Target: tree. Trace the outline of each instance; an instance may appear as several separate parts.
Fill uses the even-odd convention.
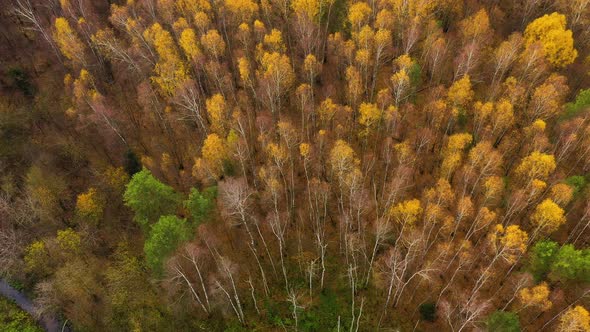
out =
[[[281,110],[283,97],[288,91],[294,83],[295,77],[289,57],[286,55],[275,52],[269,53],[265,51],[260,61],[260,69],[258,72],[258,76],[262,86],[263,92],[263,96],[266,100],[276,122]]]
[[[354,150],[348,145],[348,143],[342,140],[338,140],[335,144],[330,153],[330,162],[333,172],[337,179],[343,181],[346,176],[352,172],[358,162],[355,156]]]
[[[122,243],[117,248],[112,258],[112,262],[105,272],[106,289],[108,296],[107,300],[109,308],[107,315],[108,325],[117,330],[131,330],[134,328],[157,329],[164,328],[162,324],[166,324],[163,319],[163,315],[158,310],[158,300],[152,284],[148,281],[148,275],[146,275],[145,266],[140,260],[131,253],[127,243]]]
[[[206,100],[206,108],[210,124],[211,124],[211,131],[223,137],[227,136],[228,124],[228,112],[224,97],[218,93]]]
[[[519,319],[517,314],[513,312],[495,311],[488,317],[486,321],[487,331],[492,332],[519,332],[521,331]]]
[[[555,259],[555,256],[559,249],[558,243],[548,240],[542,240],[537,242],[533,245],[529,251],[528,269],[533,275],[536,281],[543,280],[547,274],[551,269],[553,263]]]
[[[180,198],[173,188],[162,183],[153,176],[150,171],[144,168],[140,172],[135,174],[127,185],[124,195],[124,199],[125,205],[131,208],[135,214],[133,219],[145,229],[143,230],[148,230],[150,225],[158,220],[161,215],[169,215],[175,213],[180,202]]]
[[[155,23],[143,32],[143,36],[156,50],[160,58],[153,69],[157,76],[152,77],[152,81],[159,87],[162,94],[172,96],[176,90],[180,86],[188,79],[188,74],[186,66],[180,57],[175,43],[169,32],[162,28],[159,23]]]
[[[157,276],[161,276],[163,272],[163,264],[168,257],[172,254],[181,243],[189,239],[191,234],[190,229],[187,224],[185,219],[181,219],[172,215],[161,216],[152,227],[148,237],[144,245],[144,250],[147,264],[155,274]]]
[[[400,203],[391,209],[390,213],[393,219],[400,224],[405,225],[407,224],[411,226],[416,222],[423,211],[421,207],[420,201],[416,199],[412,199]]]
[[[224,3],[225,8],[227,8],[232,15],[236,17],[236,22],[243,22],[250,23],[253,16],[257,13],[259,9],[258,5],[254,1],[250,0],[225,0]]]
[[[551,301],[549,300],[550,290],[547,284],[544,282],[536,286],[529,288],[525,288],[520,290],[518,296],[520,302],[523,308],[534,307],[541,311],[545,311],[550,309],[553,305]]]
[[[531,216],[531,221],[537,228],[536,233],[540,231],[546,234],[549,234],[557,230],[562,224],[566,222],[564,214],[564,210],[561,208],[550,199],[546,199],[538,205],[535,210]]]
[[[545,80],[545,82],[536,88],[533,93],[531,100],[527,109],[527,114],[530,120],[542,119],[546,120],[558,115],[562,108],[563,100],[568,91],[568,87],[566,82],[566,78],[560,75],[552,74]]]
[[[563,207],[564,207],[573,199],[574,189],[570,185],[563,183],[558,183],[551,188],[550,194],[550,198],[556,203]]]
[[[586,282],[590,281],[590,250],[587,249],[583,250],[576,250],[572,244],[566,244],[560,248],[558,252],[555,255],[551,268],[551,278],[564,281],[581,281]]]
[[[382,111],[375,104],[369,103],[362,103],[359,109],[360,116],[358,120],[360,124],[365,128],[361,133],[362,136],[367,136],[378,128],[379,125],[383,116]]]
[[[217,30],[214,29],[207,31],[207,33],[201,36],[201,43],[203,47],[208,54],[215,59],[219,59],[223,54],[225,50],[226,45],[223,39]]]
[[[97,224],[102,218],[105,206],[104,207],[105,203],[103,199],[95,188],[91,188],[84,193],[78,195],[76,203],[76,214],[83,220],[88,221],[93,224]]]
[[[179,41],[179,43],[186,56],[190,60],[196,60],[201,56],[202,52],[198,44],[196,34],[194,30],[190,28],[187,28],[182,31]]]
[[[564,67],[574,62],[578,55],[577,51],[574,47],[574,42],[571,30],[566,30],[566,16],[555,12],[549,15],[545,15],[535,20],[527,26],[524,34],[526,46],[529,46],[536,42],[540,42],[543,47],[547,60],[556,67]]]
[[[473,99],[474,93],[472,89],[471,81],[469,75],[465,75],[459,80],[455,81],[449,89],[447,95],[447,97],[453,107],[466,107],[471,100]]]
[[[464,149],[471,143],[473,138],[470,134],[466,133],[453,134],[455,135],[450,136],[446,145],[442,152],[443,158],[441,165],[441,178],[449,179],[453,173],[462,162]]]
[[[372,11],[367,3],[361,1],[355,3],[349,7],[348,16],[349,21],[353,27],[353,31],[360,31],[360,29],[367,21]]]
[[[209,134],[203,143],[201,150],[202,159],[197,159],[193,171],[194,176],[202,172],[206,173],[205,177],[219,178],[223,174],[224,166],[229,157],[229,153],[227,144],[221,137],[216,134]]]
[[[60,50],[65,57],[73,62],[74,64],[83,66],[86,64],[84,56],[84,46],[75,32],[71,27],[68,21],[62,17],[58,17],[55,21],[55,27],[54,38]]]
[[[555,160],[553,155],[546,154],[536,151],[534,151],[528,156],[522,159],[521,163],[517,166],[516,171],[516,175],[520,177],[525,183],[529,184],[535,179],[542,180],[546,180],[550,174],[554,171],[556,167]]]
[[[584,307],[580,306],[576,306],[569,309],[561,315],[558,328],[559,331],[567,332],[590,331],[590,314]]]
[[[196,188],[191,188],[191,190],[187,200],[184,201],[184,204],[191,216],[193,223],[193,227],[198,225],[204,222],[206,222],[205,218],[207,218],[213,210],[215,206],[215,199],[217,195],[217,186],[207,187],[202,193]]]
[[[44,241],[34,241],[26,247],[25,252],[24,260],[26,265],[27,270],[32,272],[38,275],[43,276],[50,272],[50,259],[49,252],[46,245]]]
[[[71,254],[76,255],[80,253],[81,249],[81,236],[71,228],[68,228],[63,230],[58,230],[56,240],[59,248],[67,254]]]

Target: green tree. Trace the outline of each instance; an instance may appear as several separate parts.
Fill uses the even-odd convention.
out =
[[[572,244],[568,244],[561,247],[555,256],[555,258],[551,268],[551,276],[552,278],[564,281],[583,281],[585,282],[590,281],[590,250],[587,249],[583,250],[576,250]]]
[[[167,215],[160,218],[153,226],[150,232],[149,236],[144,245],[144,251],[147,264],[157,276],[161,276],[163,271],[163,264],[168,256],[173,253],[178,246],[183,242],[189,239],[190,235],[190,229],[187,224],[185,219],[181,219],[173,215]]]
[[[529,258],[529,270],[537,281],[543,280],[544,278],[550,270],[552,265],[555,258],[555,255],[559,249],[558,243],[548,240],[543,240],[535,243],[532,247],[530,251]]]
[[[512,312],[498,311],[494,311],[488,318],[486,322],[487,327],[487,331],[494,332],[519,332],[521,331],[519,319],[517,314]]]
[[[191,190],[187,200],[183,201],[185,206],[189,212],[194,226],[198,226],[200,224],[205,221],[205,219],[211,212],[214,209],[215,199],[217,196],[217,186],[212,186],[207,188],[201,193],[197,188],[191,188]]]
[[[577,115],[582,111],[586,110],[590,104],[590,89],[586,89],[584,90],[580,90],[574,102],[570,102],[565,105],[565,112],[563,115],[564,118],[569,118],[573,117]]]
[[[573,188],[573,194],[575,198],[585,187],[586,185],[586,180],[584,176],[576,175],[567,178],[565,181],[566,184]]]
[[[131,208],[135,212],[134,220],[144,227],[144,228],[153,223],[162,215],[174,214],[180,202],[180,196],[175,192],[173,188],[160,182],[152,175],[150,171],[144,168],[143,170],[135,174],[127,185],[124,195],[125,205]]]

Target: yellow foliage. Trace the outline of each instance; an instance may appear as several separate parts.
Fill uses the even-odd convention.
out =
[[[352,102],[356,101],[362,93],[364,88],[363,87],[360,74],[357,69],[353,66],[349,66],[346,70],[346,77],[349,96],[348,97]]]
[[[550,199],[546,199],[538,205],[535,210],[531,216],[531,220],[534,225],[538,227],[543,233],[548,234],[553,232],[557,230],[560,226],[566,222],[563,209]]]
[[[27,246],[25,253],[24,260],[28,270],[42,273],[46,270],[49,258],[49,253],[45,244],[43,241],[36,241]]]
[[[528,156],[524,158],[516,169],[516,175],[520,177],[526,182],[531,181],[534,179],[540,179],[544,180],[555,170],[556,166],[554,156],[546,154],[536,151],[534,151]]]
[[[163,29],[159,23],[155,23],[143,32],[144,38],[154,46],[159,56],[159,60],[154,69],[157,76],[152,77],[152,81],[156,83],[164,94],[169,95],[173,95],[178,86],[188,79],[188,73],[185,65],[180,58],[174,42],[169,32]]]
[[[550,198],[555,202],[560,205],[565,207],[573,198],[573,188],[568,185],[564,183],[560,183],[555,185],[551,189],[550,194]]]
[[[450,87],[447,96],[452,105],[465,107],[473,99],[474,93],[472,90],[471,83],[469,75],[465,75],[459,80],[454,82],[452,86]]]
[[[143,35],[146,40],[152,43],[158,53],[161,61],[178,61],[179,56],[176,49],[174,41],[171,36],[169,32],[163,29],[159,23],[156,23],[144,31]]]
[[[266,146],[266,151],[269,156],[275,163],[279,168],[287,161],[288,156],[288,152],[285,148],[284,145],[280,145],[273,143],[271,143]]]
[[[125,189],[125,187],[129,180],[129,176],[123,168],[124,167],[119,167],[115,168],[110,166],[105,170],[104,175],[104,179],[106,183],[110,189],[117,193],[122,193]]]
[[[224,5],[228,9],[230,13],[238,18],[237,22],[250,22],[252,18],[258,11],[258,6],[255,1],[249,0],[225,0]]]
[[[185,17],[189,17],[191,13],[195,13],[201,11],[211,11],[211,4],[206,0],[176,0],[176,6],[179,12],[183,14]]]
[[[406,71],[415,64],[414,60],[407,54],[403,54],[394,60],[395,63],[397,67],[401,70],[406,70]]]
[[[206,12],[200,11],[195,13],[193,18],[195,26],[201,31],[205,31],[209,26],[211,23],[211,21],[209,17]]]
[[[350,6],[348,14],[348,19],[352,26],[357,30],[366,23],[372,11],[368,4],[364,2],[357,2]]]
[[[210,123],[211,123],[211,131],[223,137],[226,135],[227,117],[227,113],[225,99],[221,94],[217,93],[210,98],[206,100],[206,108]]]
[[[325,124],[327,124],[332,119],[336,112],[338,107],[338,105],[333,102],[331,98],[326,98],[320,105],[318,112],[320,117],[320,121]]]
[[[179,39],[179,43],[186,55],[190,59],[196,59],[201,55],[201,51],[197,43],[197,39],[195,31],[189,28],[183,30]]]
[[[355,167],[356,163],[354,150],[348,145],[348,143],[342,140],[337,140],[335,144],[330,153],[330,158],[329,158],[332,170],[337,177],[342,180],[344,176],[351,172]]]
[[[561,315],[559,324],[558,331],[563,332],[585,332],[590,331],[590,314],[584,307],[580,306],[576,306],[569,309]]]
[[[491,238],[498,247],[499,252],[502,252],[502,257],[509,262],[514,263],[518,257],[526,251],[528,239],[529,239],[528,234],[517,225],[511,225],[507,227],[503,227],[501,224],[497,224]]]
[[[268,80],[274,84],[274,86],[278,87],[279,94],[283,93],[292,85],[295,80],[295,75],[293,71],[289,57],[286,55],[274,52],[272,53],[264,53],[261,60],[262,74],[262,78]]]
[[[500,133],[506,130],[513,125],[514,121],[514,109],[512,104],[506,99],[501,99],[496,105],[496,111],[492,113],[492,129],[495,134]]]
[[[293,0],[291,3],[291,7],[296,14],[300,16],[305,16],[311,20],[316,20],[317,15],[319,14],[320,8],[320,0]]]
[[[268,50],[272,52],[277,52],[281,53],[285,52],[285,46],[283,41],[282,34],[279,30],[275,29],[272,29],[270,34],[265,35],[264,38],[264,43]]]
[[[71,228],[66,229],[62,230],[58,230],[56,239],[59,246],[63,251],[70,253],[78,253],[81,249],[81,239],[80,235]]]
[[[490,24],[488,15],[485,9],[482,8],[475,14],[467,18],[460,22],[460,26],[463,37],[468,41],[472,41],[476,40],[490,32]]]
[[[540,119],[538,119],[533,122],[532,127],[534,130],[540,132],[544,132],[546,128],[546,122]]]
[[[444,150],[443,149],[443,154],[462,151],[472,142],[472,135],[468,133],[459,133],[450,136],[448,140],[447,144]]]
[[[263,31],[265,30],[265,26],[264,23],[259,20],[255,20],[254,23],[254,27],[256,31]]]
[[[308,54],[305,59],[303,67],[306,72],[310,73],[311,76],[315,76],[319,72],[321,65],[313,54]]]
[[[249,61],[244,57],[240,57],[238,60],[238,68],[240,76],[241,79],[244,84],[248,84],[250,82],[250,78],[251,72]]]
[[[214,133],[208,135],[204,142],[201,153],[203,158],[206,163],[208,167],[207,168],[211,176],[218,178],[222,174],[223,168],[223,164],[228,158],[228,150],[225,142],[221,137]]]
[[[91,221],[96,222],[102,218],[104,207],[104,203],[98,192],[95,188],[91,188],[84,193],[78,195],[76,203],[76,213],[81,217],[87,219]]]
[[[207,31],[207,33],[201,36],[201,43],[203,47],[209,54],[215,58],[220,58],[225,50],[225,43],[223,39],[217,30],[212,29]]]
[[[546,282],[542,282],[542,283],[536,286],[529,288],[525,288],[519,291],[518,297],[523,307],[533,307],[537,308],[542,311],[546,311],[552,307],[552,302],[549,300],[550,290]]]
[[[181,32],[184,30],[189,28],[189,24],[185,18],[184,17],[180,17],[182,18],[177,19],[172,26],[175,33]]]
[[[305,158],[306,158],[309,156],[311,149],[310,145],[307,143],[301,143],[299,146],[299,151],[301,156]]]
[[[367,134],[371,131],[375,129],[375,128],[380,122],[382,118],[382,111],[378,108],[376,104],[370,103],[363,103],[360,105],[359,112],[360,116],[358,120],[359,124],[364,125],[364,131],[363,135]]]
[[[574,42],[573,35],[571,30],[566,30],[566,16],[555,12],[549,15],[545,15],[531,22],[526,28],[524,36],[527,46],[539,41],[543,47],[547,60],[556,67],[564,67],[574,62],[578,55],[577,51],[574,47]]]
[[[55,20],[55,30],[54,37],[62,54],[68,59],[78,63],[83,63],[84,46],[73,29],[71,27],[66,19],[62,17],[60,17]]]
[[[472,141],[472,136],[467,133],[458,133],[460,134],[455,134],[449,137],[447,144],[443,150],[443,154],[444,158],[442,162],[441,169],[441,176],[444,178],[448,178],[457,168],[461,164],[462,160],[462,152]]]
[[[353,37],[354,39],[357,43],[359,48],[370,49],[372,46],[375,34],[374,30],[368,25],[364,25],[359,32],[354,34]]]
[[[370,51],[367,49],[360,49],[356,51],[355,58],[355,62],[360,65],[358,66],[365,67],[369,66],[372,59]]]
[[[390,214],[395,221],[401,224],[407,224],[411,225],[415,224],[418,219],[423,211],[420,201],[417,199],[413,199],[404,201],[391,208]]]
[[[390,29],[390,30],[394,27],[395,19],[393,12],[387,9],[381,9],[377,14],[375,21],[375,26],[379,28],[380,29]]]

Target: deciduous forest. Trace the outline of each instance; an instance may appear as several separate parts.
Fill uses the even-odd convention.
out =
[[[68,331],[590,331],[590,0],[1,0],[0,9],[0,280],[31,300],[32,310],[0,296],[0,331],[41,331],[35,322],[49,317]]]

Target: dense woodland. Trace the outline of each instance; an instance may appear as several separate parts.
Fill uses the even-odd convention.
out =
[[[0,8],[0,276],[29,294],[39,314],[56,316],[78,331],[590,331],[590,112],[590,0],[171,0],[1,0]],[[20,329],[7,313],[0,313],[4,328]],[[29,319],[21,318],[24,328],[34,330]]]

